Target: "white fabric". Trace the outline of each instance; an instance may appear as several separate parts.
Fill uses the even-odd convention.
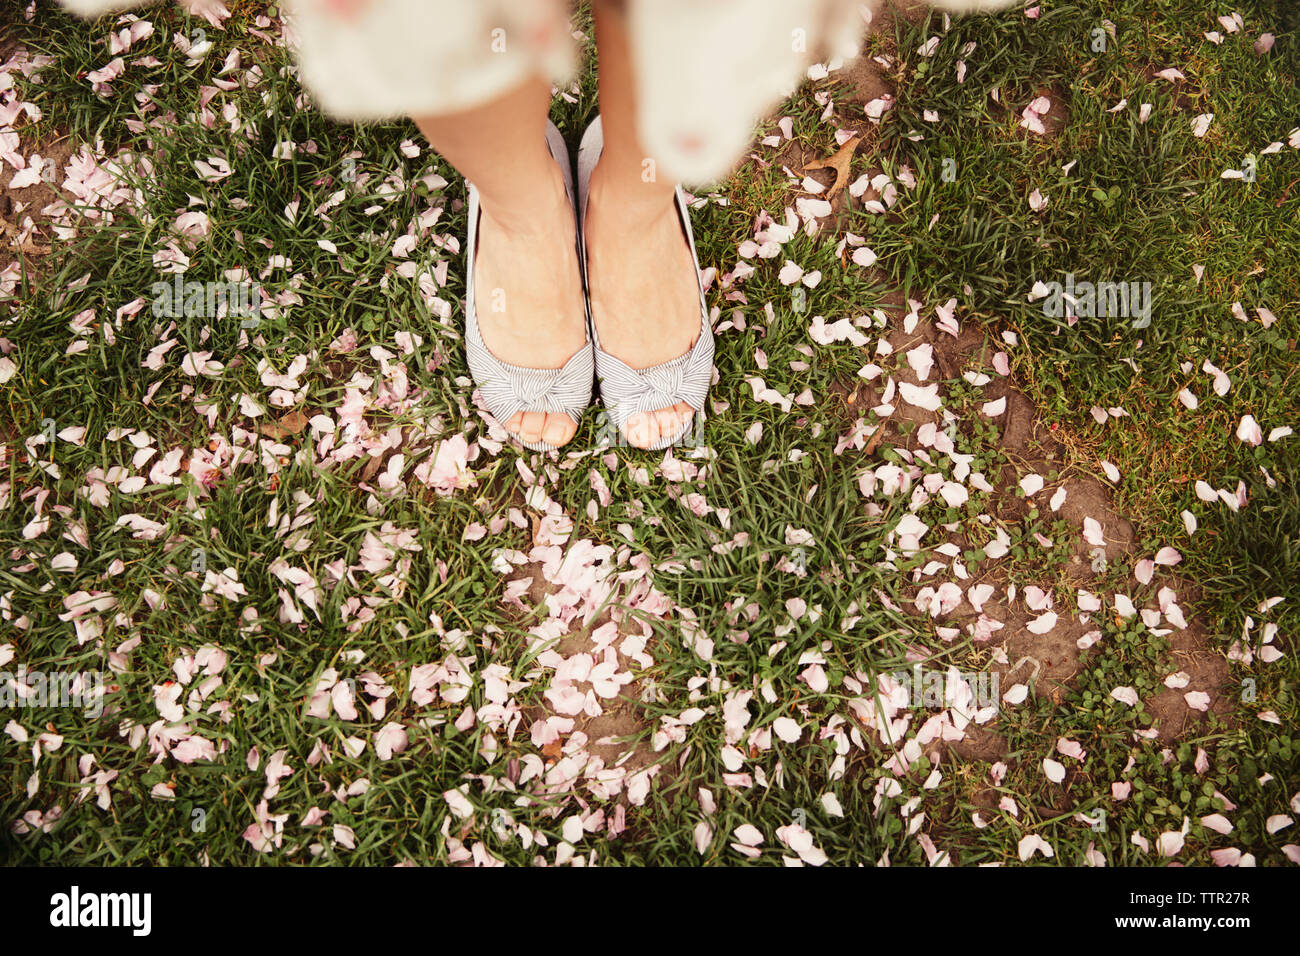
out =
[[[665,178],[699,184],[724,177],[752,137],[754,121],[796,87],[814,60],[853,57],[875,4],[859,0],[624,0],[639,95],[638,127],[641,140]],[[323,110],[341,119],[364,120],[456,112],[488,102],[538,73],[564,85],[574,77],[578,50],[571,33],[568,0],[283,0],[304,82]],[[136,5],[130,0],[59,0],[81,15],[95,15]],[[1000,9],[1018,0],[930,0],[936,6],[955,11]],[[219,0],[183,0],[185,6],[226,13]]]

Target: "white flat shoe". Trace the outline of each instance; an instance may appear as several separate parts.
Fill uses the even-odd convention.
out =
[[[695,345],[682,356],[645,369],[635,369],[601,348],[588,297],[589,336],[593,342],[594,362],[602,401],[615,424],[624,435],[627,421],[638,413],[670,408],[681,401],[697,411],[675,435],[663,436],[647,450],[658,450],[677,444],[691,432],[697,418],[702,416],[712,376],[714,344],[688,209],[682,188],[679,184],[675,189],[676,206],[695,269],[700,302],[701,330]],[[578,156],[578,201],[580,236],[584,233],[590,179],[603,148],[602,123],[598,115],[583,134]],[[587,280],[586,238],[579,240],[580,259],[585,284]]]
[[[509,364],[494,356],[484,343],[478,323],[474,275],[480,207],[477,189],[469,182],[466,264],[465,344],[468,366],[485,405],[503,427],[518,412],[564,413],[577,425],[591,400],[595,374],[591,338],[559,369],[534,369]],[[551,155],[562,168],[566,193],[571,208],[575,209],[573,181],[567,149],[560,131],[548,121],[545,139]],[[552,452],[556,447],[544,441],[528,442],[511,432],[512,438],[528,449]],[[578,247],[581,258],[582,243],[579,237]]]

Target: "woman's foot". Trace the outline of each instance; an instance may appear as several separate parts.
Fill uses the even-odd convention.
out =
[[[567,197],[560,167],[553,163],[553,196],[537,196],[537,210],[525,217],[516,214],[499,217],[484,203],[478,228],[478,250],[474,258],[477,318],[484,345],[502,362],[534,369],[559,369],[586,344],[585,307],[576,248],[576,231],[573,209]],[[557,447],[571,441],[578,425],[564,413],[518,412],[502,425],[528,443],[544,442]]]
[[[588,294],[601,348],[634,369],[644,369],[678,358],[691,349],[701,334],[701,308],[695,265],[679,220],[674,190],[651,183],[618,188],[603,171],[603,160],[592,171],[584,231],[587,259]],[[680,432],[696,411],[683,401],[669,407],[630,415],[623,430],[628,442],[646,449]]]

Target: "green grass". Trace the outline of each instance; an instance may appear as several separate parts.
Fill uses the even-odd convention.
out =
[[[246,34],[253,7],[242,3],[206,61],[189,68],[168,37],[193,25],[167,5],[149,12],[159,31],[130,51],[163,63],[129,70],[104,99],[80,75],[107,62],[107,20],[84,25],[41,3],[35,22],[7,25],[28,50],[55,58],[39,85],[14,77],[44,118],[21,129],[24,145],[56,135],[157,156],[139,206],[58,245],[0,311],[17,372],[4,388],[0,642],[31,669],[112,671],[108,713],[95,720],[67,707],[5,711],[29,733],[63,737],[33,765],[31,744],[0,733],[0,855],[12,862],[61,864],[444,863],[482,852],[508,863],[557,862],[566,819],[617,806],[588,791],[519,781],[539,759],[526,719],[492,726],[484,670],[499,664],[520,714],[542,707],[551,668],[536,655],[549,615],[505,602],[503,564],[532,548],[532,523],[551,502],[574,522],[568,549],[589,538],[612,592],[577,605],[578,629],[613,611],[627,634],[644,624],[652,665],[634,668],[650,728],[665,730],[692,707],[704,712],[658,754],[665,764],[617,838],[589,832],[575,852],[604,865],[740,863],[733,829],[752,823],[765,837],[757,863],[781,864],[778,828],[802,821],[833,863],[927,863],[910,821],[960,864],[1017,863],[1020,838],[1036,832],[1055,847],[1054,863],[1079,865],[1091,843],[1114,865],[1162,865],[1130,841],[1191,825],[1179,862],[1209,865],[1211,850],[1234,846],[1278,866],[1294,831],[1265,832],[1298,790],[1296,712],[1300,502],[1294,438],[1250,448],[1233,437],[1240,416],[1300,428],[1296,343],[1300,289],[1299,150],[1261,156],[1253,184],[1219,178],[1297,124],[1297,32],[1278,26],[1281,3],[1239,3],[1248,29],[1217,47],[1202,38],[1215,19],[1192,1],[1045,4],[1037,23],[1017,12],[956,21],[929,59],[915,53],[942,18],[898,26],[897,105],[853,173],[908,164],[918,180],[887,217],[852,211],[842,223],[880,254],[880,272],[839,265],[836,233],[795,238],[740,285],[746,302],[709,301],[746,325],[720,334],[705,449],[676,452],[696,473],[679,481],[664,456],[597,448],[593,414],[557,460],[479,447],[468,486],[440,495],[411,476],[455,436],[483,439],[458,341],[464,263],[435,240],[464,235],[464,184],[407,123],[346,126],[302,107],[283,52]],[[1006,777],[996,784],[985,761],[944,757],[936,785],[929,747],[904,775],[883,765],[893,753],[858,719],[846,681],[897,671],[916,647],[931,667],[982,668],[989,652],[963,637],[948,645],[910,607],[910,573],[927,555],[894,561],[885,537],[909,508],[903,493],[870,514],[857,487],[861,469],[900,459],[888,442],[872,454],[834,448],[857,417],[840,390],[871,357],[848,342],[814,346],[807,322],[869,314],[895,288],[933,307],[955,295],[962,324],[1017,333],[1012,379],[1070,439],[1072,466],[1094,474],[1103,458],[1121,470],[1115,506],[1134,521],[1141,556],[1169,543],[1182,551],[1180,605],[1205,621],[1214,652],[1225,653],[1249,616],[1278,624],[1281,661],[1231,665],[1233,684],[1253,679],[1256,695],[1169,748],[1133,737],[1151,717],[1108,696],[1119,685],[1148,696],[1177,664],[1139,622],[1108,619],[1069,692],[1002,708],[992,726],[1006,741]],[[144,476],[168,450],[252,445],[256,425],[290,410],[271,407],[259,362],[282,374],[301,355],[299,410],[332,416],[356,392],[370,398],[356,456],[324,467],[310,426],[205,487],[190,477],[88,502],[87,474],[119,465]],[[161,370],[140,367],[169,325],[145,310],[102,333],[117,311],[160,279],[152,258],[193,196],[212,219],[210,234],[190,251],[189,277],[241,268],[294,301],[252,331],[232,319],[180,319]],[[779,167],[734,176],[694,218],[702,264],[730,271],[761,207],[778,215],[794,198]],[[1065,275],[1153,282],[1152,326],[1139,332],[1120,319],[1051,320],[1025,298],[1034,281]],[[150,749],[165,726],[154,699],[180,658],[218,646],[230,661],[184,722],[219,752],[189,764]],[[199,92],[235,43],[266,82],[213,100],[238,107],[240,129],[195,123]],[[311,693],[324,672],[389,688],[383,717],[310,717]],[[947,404],[963,418],[958,446],[991,476],[1005,459],[978,423],[979,389],[945,382]],[[1007,574],[1024,585],[1058,570],[1030,533],[1074,534],[1037,515],[1011,533]],[[782,109],[809,150],[833,151],[813,93],[850,94],[836,77],[803,87]],[[408,687],[413,668],[455,655],[475,677],[467,695],[420,702]],[[290,769],[266,810],[287,816],[279,846],[258,854],[242,836],[263,802],[268,760],[282,749]],[[406,528],[419,548],[380,571],[330,572],[360,562],[369,535]],[[932,500],[918,516],[987,539],[985,494],[956,509]],[[378,408],[375,346],[405,365],[414,402]],[[63,598],[78,591],[113,595],[100,635],[77,635]],[[1070,117],[1051,138],[1019,129],[1020,109],[1043,89]],[[389,498],[366,466],[388,438],[405,453],[405,493]],[[557,98],[552,114],[572,141],[596,107],[590,63],[572,104]],[[800,314],[776,274],[786,258],[824,273]],[[411,253],[415,278],[398,273],[391,246],[429,208],[443,209]],[[1238,513],[1195,499],[1195,479],[1231,489],[1244,480],[1251,502]],[[205,570],[234,569],[248,596],[232,601],[202,593]],[[446,262],[445,319],[426,303],[417,276]],[[373,736],[389,721],[403,724],[410,746],[390,761],[376,755]],[[114,770],[109,809],[77,800],[85,777]],[[744,745],[782,717],[802,726],[797,744]],[[84,443],[32,444],[45,422],[85,428]],[[285,563],[318,581],[317,612],[293,597]],[[750,375],[784,395],[815,398],[788,411],[753,398]],[[741,740],[727,741],[727,702],[752,691]],[[88,308],[96,314],[86,350],[68,356],[71,321]],[[160,454],[133,468],[134,447],[112,429],[147,431]],[[1108,53],[1093,54],[1084,41],[1104,15],[1118,26]],[[184,353],[207,352],[224,368],[210,379],[181,370]],[[61,808],[48,832],[11,833],[14,820]],[[729,741],[742,748],[749,787],[730,777],[721,753]],[[1278,315],[1271,330],[1231,315],[1236,300]],[[1200,368],[1207,359],[1230,374],[1233,389],[1219,398]],[[233,174],[207,183],[193,163],[225,156]],[[132,513],[164,526],[151,541],[117,523]],[[811,689],[802,655],[821,655],[829,688]],[[464,786],[475,814],[461,820],[442,794]],[[1070,767],[1064,786],[1046,780],[1040,761],[1054,755]],[[548,842],[502,839],[503,814]],[[1271,25],[1278,45],[1258,59],[1249,40]],[[23,537],[41,493],[49,531]],[[1236,829],[1219,837],[1198,820],[1224,811]],[[1129,416],[1098,426],[1091,406],[1123,406]],[[1083,762],[1054,754],[1058,737],[1081,743]],[[159,84],[147,115],[132,95],[143,82]],[[1108,583],[1147,599],[1122,566]],[[1216,114],[1205,139],[1191,136],[1192,117]],[[343,355],[329,345],[350,328],[359,347]],[[240,405],[246,394],[269,411],[253,421]],[[1191,413],[1174,396],[1186,386],[1202,401]],[[394,337],[401,331],[423,339],[407,356]],[[1102,808],[1104,832],[1074,817]],[[1025,199],[1035,187],[1050,199],[1040,214]],[[323,217],[313,213],[341,188],[347,195]],[[955,182],[938,175],[945,156],[958,161]],[[1110,799],[1118,780],[1134,785],[1128,801]],[[77,556],[75,571],[50,564],[63,551]],[[1147,78],[1174,65],[1187,82]],[[468,541],[469,523],[503,527]],[[315,147],[275,159],[281,142]],[[964,84],[954,64],[972,40]],[[713,641],[708,660],[694,648],[696,633]],[[784,569],[799,546],[806,574]],[[1180,511],[1201,522],[1189,540]],[[689,493],[714,509],[697,517]],[[593,509],[602,482],[612,501]]]

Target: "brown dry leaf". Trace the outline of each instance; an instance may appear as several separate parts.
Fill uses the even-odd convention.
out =
[[[880,444],[884,436],[888,424],[892,416],[892,412],[879,422],[876,430],[869,439],[863,450],[863,455],[871,455],[877,448]]]
[[[0,217],[0,236],[7,238],[6,246],[18,254],[34,255],[39,256],[48,254],[52,251],[52,247],[47,245],[40,245],[30,238],[25,239],[22,243],[17,243],[16,238],[21,232],[21,228]]]
[[[52,247],[48,246],[39,246],[28,241],[19,246],[12,246],[14,251],[25,255],[40,256],[47,255],[52,251]]]
[[[304,430],[309,424],[309,418],[302,410],[297,409],[284,416],[279,421],[280,425],[286,429],[292,434],[297,434]]]
[[[805,165],[803,171],[815,169],[832,168],[836,174],[836,179],[824,196],[828,201],[847,185],[850,172],[850,163],[861,137],[855,136],[844,144],[839,150],[827,159],[813,161]]]
[[[303,431],[309,423],[309,418],[300,410],[295,409],[275,422],[262,423],[259,430],[268,437],[277,441],[288,435],[296,435]]]

